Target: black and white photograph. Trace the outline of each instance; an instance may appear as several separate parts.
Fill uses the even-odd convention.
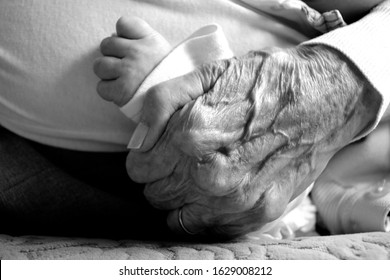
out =
[[[57,0],[0,0],[0,261],[31,260],[192,260],[195,268],[198,260],[388,260],[390,256],[390,113],[387,109],[390,102],[390,0]],[[239,270],[227,267],[208,270],[209,278],[239,274]],[[138,274],[129,263],[113,276]],[[272,266],[258,267],[258,275],[272,275]],[[241,273],[250,275],[256,271],[251,262]],[[180,276],[197,275],[194,270]],[[154,276],[163,275],[156,270]]]

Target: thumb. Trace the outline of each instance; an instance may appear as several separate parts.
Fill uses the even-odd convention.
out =
[[[182,108],[188,103],[205,93],[208,92],[222,72],[220,67],[215,67],[220,64],[213,63],[198,69],[186,75],[175,78],[159,84],[149,89],[146,94],[143,107],[140,123],[132,135],[128,148],[133,149],[137,149],[141,152],[150,150],[161,136],[169,120],[174,113]]]

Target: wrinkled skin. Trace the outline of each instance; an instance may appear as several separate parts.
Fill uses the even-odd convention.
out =
[[[329,48],[323,46],[307,47],[301,46],[293,49],[250,53],[246,56],[204,65],[195,73],[203,83],[203,90],[198,97],[173,114],[164,132],[152,149],[145,151],[131,151],[127,161],[128,173],[134,181],[146,183],[145,194],[152,205],[161,209],[172,210],[167,222],[173,231],[181,232],[177,221],[177,209],[183,206],[183,221],[187,229],[197,234],[233,237],[261,228],[265,224],[279,217],[284,211],[287,204],[309,186],[320,174],[329,160],[338,150],[346,145],[374,119],[374,113],[378,106],[372,89],[357,70],[347,63],[345,58]]]

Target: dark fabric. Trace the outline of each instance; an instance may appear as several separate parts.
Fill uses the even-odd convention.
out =
[[[170,235],[165,223],[166,213],[154,209],[148,204],[143,195],[143,186],[132,182],[127,175],[125,167],[126,153],[94,153],[65,150],[46,146],[26,140],[0,127],[0,226],[2,234],[23,235],[30,234],[122,238],[165,238]]]

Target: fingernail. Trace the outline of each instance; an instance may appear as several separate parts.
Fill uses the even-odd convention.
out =
[[[129,149],[139,149],[142,145],[148,133],[149,129],[150,128],[142,123],[139,123],[134,131],[127,147]]]

